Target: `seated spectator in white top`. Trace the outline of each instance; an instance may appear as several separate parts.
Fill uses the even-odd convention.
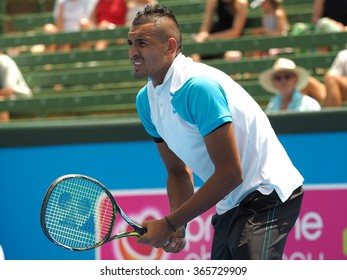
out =
[[[18,97],[32,97],[32,92],[28,86],[19,68],[13,59],[7,55],[0,52],[0,100],[11,99]],[[5,111],[0,113],[0,122],[9,121],[10,117],[9,112]]]
[[[84,29],[88,30],[92,27],[83,25],[91,23],[89,20],[95,7],[97,0],[56,0],[53,12],[54,23],[46,24],[43,28],[44,33],[49,34],[53,34],[61,32],[75,32]],[[58,47],[55,45],[46,46],[45,49],[47,51],[54,51],[58,49],[61,50],[68,51],[72,49],[72,44],[66,43],[62,44]],[[90,43],[86,44],[82,44],[78,47],[83,48],[90,48]]]

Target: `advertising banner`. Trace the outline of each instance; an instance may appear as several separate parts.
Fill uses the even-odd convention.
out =
[[[178,259],[208,259],[210,255],[213,231],[210,223],[214,208],[190,222],[187,228],[187,247],[178,254],[168,254],[148,246],[139,246],[136,242],[136,238],[125,238],[110,242],[97,249],[80,252],[70,251],[57,246],[48,240],[41,229],[40,216],[42,202],[49,185],[58,177],[68,174],[83,174],[95,178],[111,190],[120,205],[127,215],[139,223],[146,219],[159,218],[169,214],[169,203],[166,195],[165,186],[167,178],[167,172],[153,141],[135,141],[131,142],[95,143],[25,147],[0,147],[0,158],[5,162],[0,172],[1,181],[0,212],[0,243],[5,260],[76,260],[153,259],[173,260]],[[280,139],[293,162],[305,179],[304,185],[305,193],[300,216],[288,239],[284,258],[292,260],[326,260],[347,259],[347,207],[346,201],[347,195],[346,150],[347,132],[317,133],[279,135]],[[114,229],[115,233],[125,230],[126,225],[119,216]],[[203,183],[194,180],[196,187]]]
[[[327,259],[332,260],[347,259],[347,219],[344,214],[347,210],[345,202],[347,195],[347,185],[307,185],[305,189],[304,199],[300,216],[288,238],[284,259],[320,260]],[[202,215],[196,218],[188,224],[186,237],[187,244],[184,250],[177,254],[167,254],[162,249],[158,249],[136,243],[136,238],[124,238],[104,245],[97,249],[97,259],[106,260],[166,260],[170,259],[175,260],[205,260],[210,258],[211,245],[213,236],[213,230],[210,222],[215,209],[211,209]],[[136,221],[161,218],[169,213],[169,205],[164,188],[160,190],[139,190],[128,192],[114,192],[114,197],[126,214]],[[115,224],[114,233],[131,230],[130,226],[119,216]]]

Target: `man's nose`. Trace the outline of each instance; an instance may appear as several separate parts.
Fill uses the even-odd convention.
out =
[[[132,58],[138,54],[137,48],[133,45],[129,45],[128,54],[129,58]]]

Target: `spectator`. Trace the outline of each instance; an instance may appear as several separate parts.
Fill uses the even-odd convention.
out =
[[[295,36],[300,35],[307,35],[313,33],[311,32],[318,33],[327,33],[342,32],[346,32],[347,30],[347,26],[344,26],[343,23],[337,21],[333,19],[326,17],[324,17],[319,19],[317,23],[314,25],[310,24],[312,23],[298,22],[294,24],[293,25],[290,34]]]
[[[318,23],[319,19],[326,17],[334,20],[338,22],[344,24],[342,25],[347,26],[347,1],[343,0],[314,0],[314,2],[313,15],[312,20],[315,25]]]
[[[324,104],[327,107],[332,107],[341,106],[344,101],[347,101],[347,49],[346,49],[339,52],[335,59],[330,68],[327,72],[324,77],[324,83],[326,87],[327,95]]]
[[[43,29],[45,34],[54,34],[60,32],[74,32],[79,31],[82,29],[92,29],[88,25],[90,21],[88,20],[96,4],[96,0],[56,0],[53,13],[55,23],[46,24]],[[68,51],[72,49],[72,45],[67,43],[60,45],[59,49],[61,50]],[[58,47],[55,45],[50,45],[45,48],[46,51],[55,51]],[[86,48],[90,47],[90,43],[80,44],[80,48]]]
[[[320,18],[315,26],[315,32],[318,33],[322,33],[341,32],[346,32],[347,30],[347,26],[346,26],[342,23],[335,20],[327,17],[322,17],[324,18]]]
[[[126,25],[129,26],[131,25],[132,21],[135,17],[138,11],[143,9],[144,8],[148,5],[154,4],[158,2],[155,0],[127,0],[127,7],[128,9],[126,17]]]
[[[287,35],[289,29],[289,25],[286,13],[282,6],[282,0],[255,0],[250,4],[251,8],[256,8],[261,7],[263,12],[262,19],[262,26],[253,28],[251,33],[254,35]]]
[[[247,18],[248,10],[248,1],[242,0],[234,0],[228,1],[224,0],[207,0],[204,17],[199,33],[194,37],[195,41],[199,42],[203,42],[209,39],[233,38],[238,37],[242,35]],[[214,23],[213,20],[215,13],[217,13],[218,21]]]
[[[88,25],[90,29],[94,26],[99,29],[113,29],[119,26],[130,26],[132,19],[136,16],[137,11],[143,8],[148,4],[153,4],[157,2],[154,0],[99,0],[92,14],[91,19],[92,23]],[[104,49],[108,46],[109,42],[106,40],[101,40],[96,43],[95,48],[96,50],[100,50]],[[118,43],[122,43],[126,40],[123,38],[119,38],[115,41]]]
[[[239,37],[243,34],[248,12],[248,0],[207,0],[205,10],[203,21],[201,25],[199,33],[193,38],[195,41],[201,43],[207,40],[218,39],[230,39]],[[231,60],[240,56],[240,52],[236,51],[230,51],[225,53],[225,59]],[[217,15],[217,21],[214,22],[215,15]],[[200,60],[196,56],[194,60]]]
[[[91,23],[83,25],[88,29],[92,28],[103,29],[113,29],[119,26],[126,26],[126,16],[128,10],[126,0],[99,0],[95,7],[90,19]],[[109,42],[106,40],[101,40],[96,43],[95,48],[96,50],[100,50],[104,49],[108,46]]]
[[[301,93],[309,96],[313,98],[319,102],[320,104],[324,104],[324,103],[326,96],[326,88],[324,84],[317,79],[311,76],[308,76],[308,81],[307,85],[303,88],[301,89]]]
[[[312,31],[316,33],[347,32],[347,1],[343,0],[314,0],[314,5],[312,19],[312,24],[304,23],[297,23],[293,26],[291,34],[293,35],[308,34]],[[323,46],[316,49],[320,52],[329,52],[332,48],[328,41],[327,46]]]
[[[25,81],[21,72],[19,68],[13,59],[7,55],[0,52],[0,101],[6,99],[10,99],[18,97],[32,97],[32,92]],[[0,121],[5,122],[10,120],[9,112],[4,111],[0,113]]]
[[[127,8],[126,1],[124,0],[98,0],[98,2],[94,11],[95,22],[97,26],[103,25],[107,27],[109,25],[112,27],[120,26],[124,26],[126,23],[126,18]]]
[[[300,92],[308,83],[309,73],[303,68],[296,66],[294,62],[285,58],[279,58],[274,63],[273,67],[261,73],[259,77],[259,81],[262,87],[268,91],[276,94],[270,101],[265,111],[266,113],[280,111],[280,110],[303,111],[317,111],[321,109],[321,107],[318,101]]]
[[[260,7],[263,11],[262,20],[262,26],[253,28],[251,32],[254,36],[265,35],[287,35],[289,29],[289,25],[286,13],[282,6],[282,0],[254,0],[250,5],[251,8],[256,8]],[[255,51],[247,52],[246,56],[251,57],[258,56],[277,55],[278,53],[292,51],[292,49],[282,49],[273,48],[266,51]]]

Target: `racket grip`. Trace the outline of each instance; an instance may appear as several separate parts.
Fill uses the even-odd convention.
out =
[[[140,234],[140,235],[144,235],[146,231],[146,229],[142,227],[137,227],[136,230],[136,232]]]

